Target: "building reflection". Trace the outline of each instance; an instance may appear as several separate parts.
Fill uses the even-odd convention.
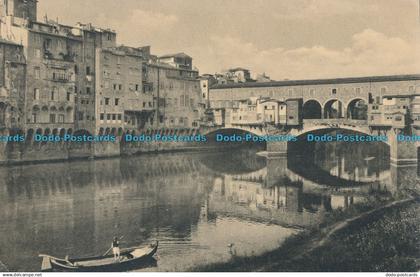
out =
[[[35,258],[40,253],[52,253],[58,256],[83,256],[105,252],[114,235],[124,236],[126,244],[130,246],[157,239],[161,236],[167,237],[171,236],[186,240],[190,239],[192,226],[197,224],[200,218],[200,210],[206,196],[211,189],[211,180],[214,173],[207,171],[192,155],[167,155],[134,158],[91,161],[82,161],[58,164],[21,166],[0,169],[0,198],[2,205],[0,211],[0,243],[4,249],[10,250],[10,255],[0,254],[1,260],[14,270],[39,270],[39,261]],[[29,261],[21,263],[25,256]]]
[[[316,226],[323,221],[325,213],[337,209],[346,209],[359,202],[366,201],[374,196],[387,197],[400,192],[403,185],[407,186],[412,189],[420,184],[417,174],[416,167],[391,167],[386,158],[387,150],[383,147],[375,148],[371,146],[362,145],[354,149],[347,147],[337,147],[336,143],[330,146],[323,144],[322,149],[317,149],[311,157],[267,159],[265,167],[248,173],[224,174],[214,180],[214,188],[210,198],[210,211],[216,214],[221,214],[234,217],[250,218],[264,222],[305,227],[310,226]]]
[[[167,241],[166,247],[178,247],[178,243],[191,241],[193,232],[201,222],[215,224],[217,217],[230,217],[251,222],[280,225],[287,227],[317,227],[328,212],[337,209],[345,209],[372,196],[379,195],[385,197],[405,190],[418,189],[419,183],[416,167],[388,167],[378,159],[364,159],[363,154],[343,151],[333,160],[331,156],[319,157],[312,167],[287,158],[267,159],[257,156],[254,151],[236,149],[230,153],[216,153],[149,155],[131,158],[6,167],[0,168],[0,223],[0,244],[8,253],[0,253],[0,259],[13,270],[39,270],[39,260],[35,258],[40,252],[58,255],[82,256],[96,254],[106,250],[113,235],[124,236],[126,245],[134,245],[157,239]],[[360,154],[362,159],[354,158]],[[358,176],[352,179],[348,176]]]

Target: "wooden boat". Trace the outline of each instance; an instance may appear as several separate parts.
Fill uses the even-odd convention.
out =
[[[117,271],[125,271],[137,268],[150,262],[154,261],[153,256],[156,252],[158,248],[158,242],[145,247],[134,247],[120,250],[120,260],[115,260],[113,254],[109,254],[105,256],[94,256],[96,257],[61,259],[48,255],[40,254],[39,256],[43,258],[41,269],[43,271],[56,271],[85,272],[94,271],[98,272]]]

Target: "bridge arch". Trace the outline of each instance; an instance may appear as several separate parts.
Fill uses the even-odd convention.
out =
[[[321,119],[322,117],[322,107],[321,103],[314,99],[310,99],[303,104],[303,119]]]
[[[212,134],[218,132],[234,131],[238,132],[249,133],[258,136],[268,135],[264,127],[262,126],[227,126],[225,127],[211,128],[205,131],[203,131],[203,134],[206,135]]]
[[[73,134],[75,136],[82,136],[84,135],[91,136],[91,134],[88,130],[84,129],[80,129],[76,130]]]
[[[347,108],[347,117],[348,119],[361,120],[367,120],[368,114],[367,116],[368,109],[366,100],[362,98],[356,98],[351,100],[350,100],[346,106]]]
[[[336,99],[329,99],[324,105],[324,118],[327,119],[334,119],[343,118],[344,112],[343,108],[343,104],[340,100]]]
[[[290,134],[296,137],[301,137],[309,133],[326,133],[334,131],[346,131],[351,132],[357,134],[370,135],[368,136],[374,135],[370,133],[368,129],[359,127],[358,126],[348,125],[344,125],[340,124],[338,125],[326,125],[318,126],[320,125],[315,125],[301,129],[302,130],[292,130]],[[386,140],[388,141],[382,141],[380,142],[387,144],[385,145],[391,146],[390,141],[391,140]]]

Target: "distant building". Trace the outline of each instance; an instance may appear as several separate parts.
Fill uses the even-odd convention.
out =
[[[258,74],[256,80],[252,79],[250,70],[243,68],[239,67],[237,68],[233,68],[228,70],[223,73],[217,73],[213,75],[212,75],[215,79],[217,84],[222,85],[228,84],[243,83],[265,82],[269,82],[272,81],[269,76],[268,77],[265,73],[261,74]]]
[[[177,68],[181,69],[192,70],[192,57],[191,57],[184,53],[177,53],[175,54],[171,54],[158,57],[158,62],[165,63]]]
[[[298,125],[298,111],[293,108],[298,100],[290,100],[286,102],[268,98],[261,98],[253,97],[248,99],[238,101],[231,109],[227,109],[227,112],[230,112],[230,124],[235,125],[259,125],[263,124],[280,125]]]
[[[250,71],[248,69],[237,67],[239,68],[233,68],[228,70],[225,74],[229,80],[233,81],[235,83],[241,83],[252,82],[254,81],[251,77]]]
[[[216,83],[217,82],[216,78],[212,75],[208,74],[203,74],[205,75],[200,76],[200,85],[202,96],[204,103],[204,108],[208,108],[210,103],[208,102],[210,101],[209,94],[210,87]]]
[[[256,78],[256,82],[270,82],[274,80],[270,80],[272,79],[264,73],[260,74],[258,74]]]
[[[406,125],[408,113],[408,109],[411,104],[412,96],[408,95],[388,95],[382,97],[382,104],[375,103],[369,106],[368,112],[370,116],[368,119],[369,124],[372,126],[393,126],[402,128]]]

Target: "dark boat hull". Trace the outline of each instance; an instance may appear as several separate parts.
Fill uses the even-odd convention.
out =
[[[69,260],[54,258],[55,257],[46,256],[48,257],[51,267],[43,270],[44,271],[75,272],[120,272],[132,270],[156,265],[156,261],[153,257],[157,251],[158,247],[157,242],[152,248],[151,246],[149,251],[140,257],[136,257],[128,258],[134,250],[143,248],[134,248],[126,249],[121,251],[121,256],[123,260],[119,262],[113,261],[113,255],[92,257],[80,259],[69,259]],[[90,263],[95,263],[95,261],[100,261],[105,259],[112,260],[112,262],[106,264],[98,265],[83,265],[81,264],[92,262]],[[44,255],[44,261],[46,258]]]

